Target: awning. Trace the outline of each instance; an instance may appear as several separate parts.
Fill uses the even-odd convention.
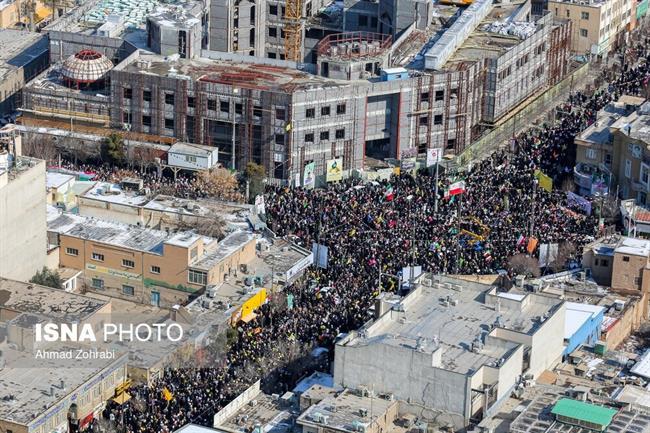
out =
[[[127,392],[123,392],[125,393],[122,393],[112,399],[115,402],[121,405],[131,399],[131,397]]]

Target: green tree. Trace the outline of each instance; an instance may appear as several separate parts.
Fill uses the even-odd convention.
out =
[[[102,156],[104,160],[111,163],[115,165],[123,165],[126,159],[125,147],[123,138],[120,134],[112,133],[106,137],[102,146],[103,154]]]
[[[245,173],[245,177],[249,184],[249,202],[254,202],[256,196],[264,193],[264,180],[266,176],[265,170],[264,166],[257,164],[253,162],[249,162],[246,167]]]
[[[59,273],[51,270],[46,267],[43,267],[42,270],[36,272],[36,273],[30,280],[31,283],[37,284],[49,287],[60,289],[64,286]]]

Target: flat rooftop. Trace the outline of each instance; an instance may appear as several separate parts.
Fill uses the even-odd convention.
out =
[[[543,386],[544,392],[532,400],[510,426],[509,433],[593,433],[593,430],[576,426],[570,426],[556,421],[551,411],[558,400],[564,397],[563,393],[566,389],[557,387]],[[603,431],[607,433],[650,433],[650,415],[643,410],[620,409],[613,417],[611,424]]]
[[[49,46],[48,39],[41,33],[9,29],[0,29],[0,78],[4,78],[7,73],[27,64],[48,50]]]
[[[486,17],[476,28],[450,58],[445,65],[445,69],[466,62],[472,62],[489,58],[498,58],[512,48],[521,43],[542,27],[540,24],[515,20],[525,2],[520,1],[509,3],[494,4]],[[498,29],[507,29],[499,34]]]
[[[250,432],[257,425],[261,426],[263,432],[284,433],[292,432],[295,416],[289,408],[283,407],[281,401],[270,395],[261,392],[252,398],[257,403],[253,404],[245,404],[219,425],[215,428],[236,432]]]
[[[99,375],[104,371],[108,372],[125,365],[127,361],[127,354],[116,354],[116,360],[92,359],[76,359],[74,368],[62,368],[60,360],[39,359],[40,368],[13,368],[5,367],[0,369],[0,420],[5,420],[22,425],[26,425],[33,421],[48,408],[52,407],[72,392]],[[33,356],[30,352],[27,356],[33,361]],[[12,354],[4,354],[11,358]]]
[[[312,406],[303,412],[297,420],[297,424],[310,423],[315,423],[322,424],[318,421],[324,416],[327,417],[327,427],[334,430],[352,432],[358,432],[360,426],[369,426],[384,416],[391,406],[399,404],[398,402],[380,398],[362,397],[346,390],[341,392],[338,396],[327,398]]]
[[[191,1],[175,5],[171,4],[157,5],[149,15],[148,18],[164,27],[189,28],[201,22],[204,6],[202,2],[196,1]]]
[[[23,313],[29,313],[56,321],[75,322],[83,321],[97,312],[107,305],[109,301],[101,300],[82,295],[70,293],[60,290],[28,283],[0,278],[0,309],[9,309]]]
[[[610,237],[600,239],[588,245],[587,247],[593,249],[594,252],[599,255],[612,256],[617,253],[642,257],[646,257],[650,256],[650,240],[615,235]]]
[[[47,171],[46,176],[46,186],[48,190],[54,188],[59,188],[65,184],[75,179],[74,176],[67,174],[52,172]]]
[[[646,143],[650,143],[650,102],[645,102],[640,106],[638,110],[627,116],[619,118],[612,126],[613,128],[617,128],[624,134],[636,140],[642,141]]]
[[[90,188],[82,197],[111,203],[133,206],[142,206],[150,200],[145,195],[139,195],[123,190],[119,185],[107,182],[98,182]]]
[[[133,59],[129,64],[120,64],[120,68],[127,72],[167,77],[168,75],[185,76],[192,80],[222,84],[239,88],[255,89],[290,93],[297,90],[319,89],[329,87],[341,87],[350,85],[350,81],[333,80],[284,67],[210,59],[181,59],[174,57],[163,57],[158,55],[141,53],[139,57]]]
[[[207,270],[211,270],[214,266],[239,249],[241,249],[251,241],[255,239],[256,234],[246,231],[236,231],[229,234],[223,239],[217,243],[215,247],[211,248],[195,261],[189,265],[193,268],[197,268]]]
[[[44,161],[38,159],[22,156],[20,156],[15,159],[15,162],[13,166],[9,168],[8,173],[8,181],[10,182],[18,178],[24,174],[28,172],[33,168],[40,164],[45,165]],[[0,169],[0,174],[4,173],[8,170]]]
[[[610,128],[619,118],[626,115],[627,111],[623,104],[615,103],[610,103],[598,112],[596,121],[576,137],[576,139],[589,143],[598,144],[610,144],[611,137]]]
[[[486,285],[448,278],[444,281],[454,281],[454,283],[434,283],[434,287],[428,287],[421,284],[403,299],[401,303],[368,327],[364,328],[355,336],[341,343],[348,346],[361,345],[393,345],[431,353],[442,350],[441,368],[464,374],[473,371],[507,356],[518,345],[510,342],[499,347],[487,345],[476,351],[471,350],[472,343],[485,332],[485,327],[492,325],[503,328],[513,329],[521,333],[534,334],[539,326],[539,318],[553,313],[563,302],[558,299],[553,299],[531,293],[525,294],[504,293],[500,296],[515,302],[508,302],[509,308],[502,306],[498,312],[493,305],[485,304],[489,292],[494,292],[495,288]]]

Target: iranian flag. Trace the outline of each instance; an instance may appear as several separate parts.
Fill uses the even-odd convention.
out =
[[[465,186],[465,182],[466,181],[463,180],[452,183],[449,187],[446,195],[449,196],[453,196],[458,195],[464,193],[466,189]]]
[[[387,185],[386,189],[384,193],[384,197],[386,200],[387,201],[392,201],[394,197],[393,188],[391,184]]]

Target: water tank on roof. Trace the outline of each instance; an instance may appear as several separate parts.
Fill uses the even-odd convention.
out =
[[[400,67],[396,68],[392,68],[382,69],[381,74],[381,81],[389,81],[405,79],[409,76],[407,69]]]

